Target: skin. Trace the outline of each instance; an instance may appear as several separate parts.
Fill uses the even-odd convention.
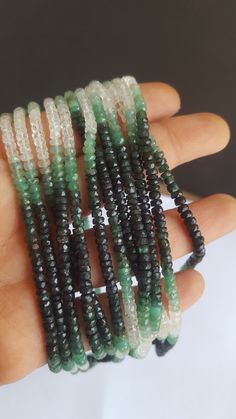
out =
[[[0,138],[0,293],[0,384],[10,383],[20,379],[46,363],[43,332],[34,287],[30,263],[24,240],[24,232],[17,200]],[[209,113],[201,113],[183,116],[174,116],[180,108],[180,99],[178,93],[171,87],[162,83],[144,83],[141,87],[147,103],[151,132],[157,140],[159,145],[164,151],[171,168],[195,159],[218,152],[226,146],[230,137],[230,132],[227,123],[219,116]],[[194,202],[191,207],[207,243],[224,235],[236,228],[236,200],[228,195],[218,194]],[[177,274],[177,283],[181,304],[181,310],[186,310],[198,300],[204,291],[204,280],[198,271],[186,271]],[[191,249],[191,243],[181,220],[175,210],[168,210],[166,214],[173,257],[175,259],[188,253]],[[94,286],[98,287],[102,285],[100,270],[92,233],[88,231],[88,241]],[[82,163],[80,142],[78,140],[78,160],[80,175],[80,184],[84,213],[88,213],[87,195]]]

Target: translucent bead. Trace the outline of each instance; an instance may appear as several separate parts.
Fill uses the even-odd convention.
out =
[[[19,159],[19,152],[18,152],[16,144],[12,127],[12,119],[10,114],[4,114],[0,115],[0,127],[2,135],[2,139],[4,144],[7,157],[10,163],[12,162],[16,163]]]
[[[157,339],[161,340],[161,341],[166,339],[168,335],[169,329],[169,319],[167,313],[165,309],[163,309],[161,322],[159,331],[158,332],[156,336]]]
[[[181,315],[180,310],[176,311],[173,311],[169,310],[169,316],[170,322],[169,327],[169,331],[168,335],[172,338],[178,338],[179,334],[180,334],[181,324]]]
[[[62,96],[58,96],[57,98],[56,96],[55,102],[57,107],[60,123],[62,136],[62,140],[65,150],[71,150],[75,149],[75,145],[74,134],[72,126],[71,117],[70,113],[69,108],[65,100]]]
[[[14,126],[16,135],[16,139],[18,147],[20,152],[20,156],[21,160],[27,162],[25,161],[33,160],[32,150],[31,149],[29,139],[26,125],[25,110],[19,107],[14,110],[13,114]]]
[[[119,123],[113,98],[106,87],[98,81],[92,81],[86,89],[86,92],[91,101],[98,122],[102,121],[103,117],[105,122],[107,122],[112,134],[111,138],[117,146],[123,146],[125,142],[121,128]],[[118,278],[120,282],[125,316],[124,320],[126,328],[129,345],[132,351],[139,347],[140,343],[140,335],[136,305],[135,298],[128,261],[126,264],[118,269]]]
[[[137,111],[141,110],[145,110],[146,112],[146,105],[144,100],[139,86],[136,80],[133,76],[124,76],[123,79],[129,88],[132,92],[136,107]]]
[[[61,129],[59,115],[55,104],[53,99],[51,98],[46,98],[44,101],[44,106],[49,126],[50,140],[50,145],[53,146],[57,146],[61,145]]]
[[[47,146],[43,127],[41,119],[41,115],[40,108],[38,104],[34,102],[31,102],[28,106],[28,110],[31,128],[33,141],[34,143],[37,155],[39,167],[48,167],[50,164],[49,155]]]
[[[95,134],[96,136],[97,129],[97,125],[96,120],[87,96],[85,92],[85,90],[80,88],[81,89],[76,89],[75,94],[76,96],[82,111],[85,121],[85,128],[86,140],[88,139],[87,135],[91,134],[90,135],[91,140]]]

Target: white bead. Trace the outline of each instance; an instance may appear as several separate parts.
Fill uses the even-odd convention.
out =
[[[75,148],[74,132],[73,131],[70,112],[67,104],[64,99],[65,98],[57,98],[56,104],[59,116],[60,123],[62,136],[62,141],[65,149],[68,150],[74,150]]]
[[[50,164],[48,149],[46,142],[44,131],[41,118],[41,114],[40,109],[38,104],[31,102],[28,107],[28,110],[33,140],[35,147],[38,160],[38,164],[40,168],[45,168],[49,166]]]
[[[17,143],[20,153],[20,157],[23,162],[26,162],[33,161],[33,157],[26,125],[25,110],[19,107],[14,110],[13,115],[14,124],[16,136]]]
[[[97,131],[97,125],[96,120],[87,96],[84,89],[80,88],[75,90],[75,94],[79,103],[82,113],[86,122],[85,125],[85,136],[87,133],[91,133],[92,135],[96,135]]]
[[[166,339],[168,335],[169,327],[169,318],[167,313],[165,309],[163,307],[162,317],[161,321],[160,328],[156,336],[157,339],[161,340],[161,341]]]
[[[0,127],[2,135],[2,139],[4,144],[8,160],[11,163],[19,161],[19,154],[16,143],[13,130],[12,127],[12,119],[10,114],[5,113],[0,116]]]
[[[149,338],[149,343],[145,342],[140,347],[140,338],[141,340],[139,329],[137,312],[137,308],[135,300],[134,292],[131,284],[129,287],[130,295],[129,299],[123,297],[123,301],[125,316],[124,320],[125,322],[129,344],[131,349],[134,349],[136,354],[136,348],[140,348],[140,353],[146,352],[146,346],[150,347],[151,343]],[[106,86],[97,81],[92,81],[89,85],[87,89],[87,94],[94,94],[99,96],[102,102],[110,128],[112,131],[112,126],[115,122],[117,129],[121,129],[120,128],[117,117],[114,101],[112,97],[112,90],[110,94],[110,92]],[[121,286],[121,290],[124,291],[123,286]],[[124,294],[122,291],[122,297]]]
[[[128,76],[123,76],[122,78],[130,89],[131,88],[134,86],[138,85],[137,81],[136,80],[133,76],[127,75]]]
[[[46,98],[44,101],[44,106],[46,114],[48,120],[50,137],[49,141],[51,146],[60,146],[61,144],[61,129],[59,115],[55,104],[53,99],[51,98]]]
[[[179,336],[181,327],[181,315],[180,311],[173,311],[169,310],[169,316],[170,320],[169,329],[169,335],[172,337],[176,338]]]

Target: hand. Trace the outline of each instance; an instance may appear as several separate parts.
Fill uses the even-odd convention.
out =
[[[0,143],[0,355],[0,384],[12,382],[21,378],[46,362],[46,356],[41,321],[36,298],[30,263],[24,238],[24,229],[16,196],[7,163],[5,159],[2,145]],[[229,140],[229,129],[224,119],[212,114],[198,114],[172,117],[180,108],[180,100],[176,91],[169,86],[161,83],[147,83],[141,85],[148,107],[148,114],[151,125],[151,132],[164,152],[171,168],[200,157],[217,152],[224,148]],[[226,195],[214,195],[191,204],[191,208],[198,221],[202,233],[207,243],[229,232],[236,227],[236,199]],[[177,282],[182,310],[186,310],[200,298],[204,288],[203,278],[197,271],[185,271],[177,274]],[[183,223],[175,210],[166,211],[170,242],[174,259],[184,255],[191,250],[191,242],[187,234]],[[88,235],[93,280],[96,287],[101,286],[101,278],[96,250],[91,234]],[[88,212],[86,184],[82,168],[80,175],[80,185],[84,212]],[[80,169],[82,166],[82,159],[79,155]]]

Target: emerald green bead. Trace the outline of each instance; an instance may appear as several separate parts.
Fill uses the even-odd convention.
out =
[[[94,351],[94,357],[98,360],[100,360],[104,359],[107,354],[103,347],[98,351]]]
[[[86,365],[87,361],[87,357],[86,356],[84,352],[84,354],[80,353],[77,354],[77,353],[72,352],[72,358],[75,363],[79,366],[81,366]]]
[[[64,371],[68,371],[69,372],[73,370],[75,366],[75,363],[73,359],[68,359],[70,360],[64,361],[61,362],[62,368]]]
[[[69,181],[67,185],[69,190],[69,191],[74,192],[72,191],[76,192],[78,189],[78,184],[77,186],[74,182],[70,181]]]
[[[88,230],[90,227],[90,225],[88,217],[83,217],[83,226],[84,230]]]
[[[170,345],[175,345],[178,339],[178,337],[176,337],[168,336],[167,339],[168,343],[172,344]]]
[[[124,353],[128,353],[129,349],[129,346],[127,338],[124,334],[123,336],[115,336],[114,339],[114,343],[115,347],[119,352]]]
[[[48,358],[48,366],[51,372],[52,371],[54,373],[59,373],[61,371],[62,367],[61,363],[60,358],[58,355],[54,355],[53,357]]]
[[[144,254],[149,252],[149,247],[147,246],[143,246],[138,248],[138,252],[141,254]]]
[[[91,155],[95,153],[95,148],[94,144],[90,143],[92,144],[85,144],[82,149],[84,154],[91,154]]]
[[[27,184],[24,178],[14,178],[14,182],[16,186],[18,192],[21,193],[27,190],[28,189]]]

